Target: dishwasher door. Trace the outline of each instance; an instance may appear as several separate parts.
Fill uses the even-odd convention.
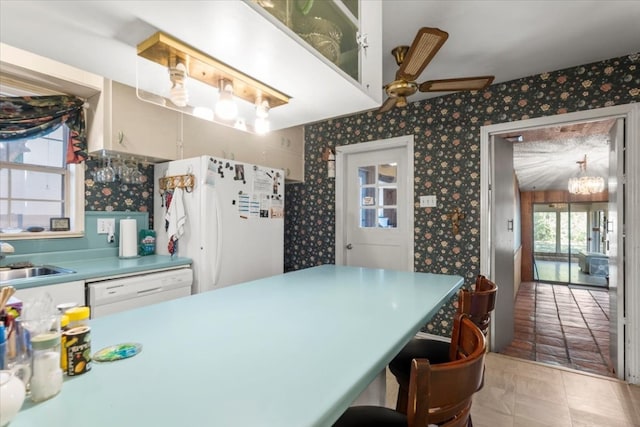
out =
[[[190,295],[193,278],[193,271],[189,268],[182,268],[173,270],[163,271],[126,277],[95,282],[88,282],[87,287],[88,300],[91,311],[91,317],[96,318],[101,316]]]

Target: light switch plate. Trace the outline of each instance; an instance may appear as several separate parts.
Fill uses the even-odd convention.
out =
[[[425,196],[420,196],[420,207],[436,207],[437,205],[437,199],[435,195],[423,195]]]
[[[112,233],[112,235],[115,231],[115,218],[98,218],[97,221],[97,234],[107,234]]]

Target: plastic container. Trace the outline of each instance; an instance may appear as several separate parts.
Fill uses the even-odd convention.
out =
[[[61,337],[59,332],[47,332],[31,337],[32,355],[32,374],[30,382],[30,397],[33,402],[40,402],[46,400],[58,394],[62,388],[63,376],[60,366],[60,359],[61,351],[60,349]]]
[[[90,315],[90,311],[89,307],[84,306],[69,309],[64,313],[68,318],[69,322],[63,334],[64,339],[63,356],[66,360],[64,364],[68,376],[82,375],[91,369],[91,330],[88,322]]]
[[[138,254],[141,256],[151,255],[155,254],[156,240],[156,234],[154,230],[143,229],[139,231],[139,249]]]

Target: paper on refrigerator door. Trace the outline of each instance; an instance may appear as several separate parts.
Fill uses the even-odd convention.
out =
[[[260,215],[260,202],[257,197],[258,196],[244,193],[240,193],[238,197],[238,210],[240,217],[245,219],[259,217]]]

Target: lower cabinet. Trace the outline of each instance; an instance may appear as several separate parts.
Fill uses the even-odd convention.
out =
[[[23,301],[23,303],[32,301],[44,294],[45,292],[49,294],[53,301],[54,305],[65,303],[75,303],[79,305],[85,305],[85,281],[74,281],[65,283],[38,286],[29,288],[20,289],[16,290],[15,297]]]

